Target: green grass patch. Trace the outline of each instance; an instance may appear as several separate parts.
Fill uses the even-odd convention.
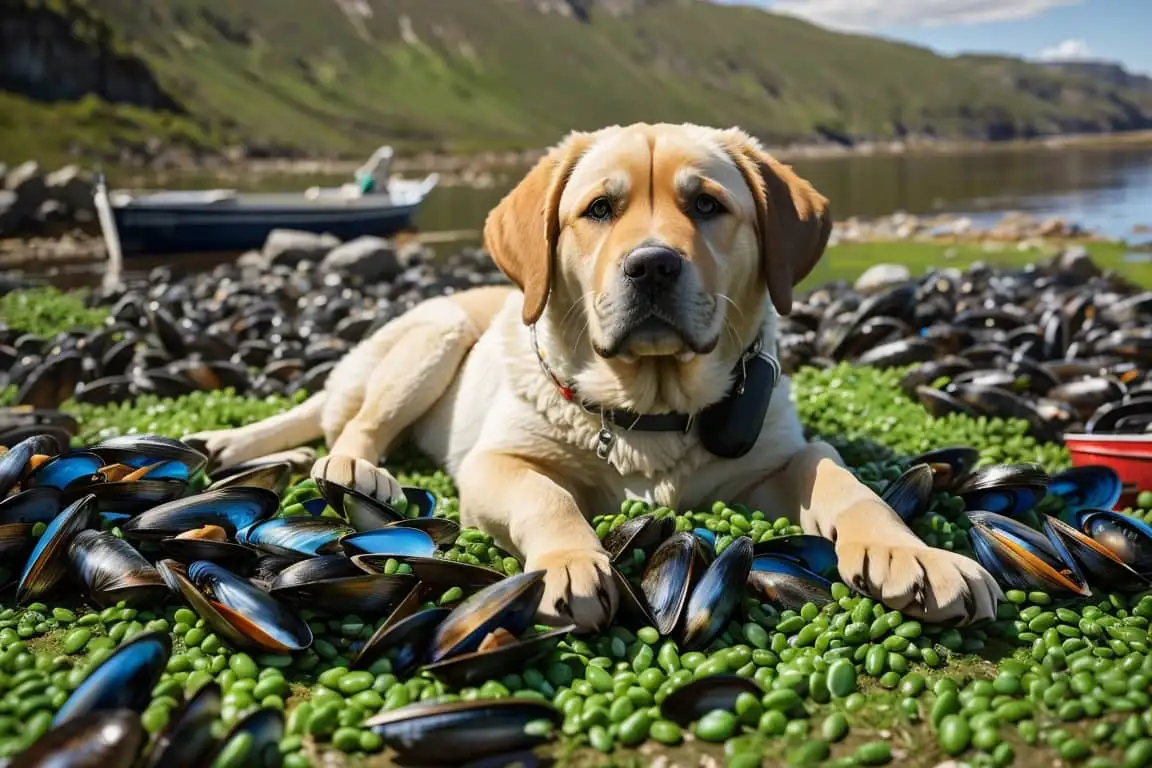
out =
[[[0,297],[0,324],[43,338],[50,338],[62,332],[73,330],[87,331],[99,328],[105,323],[109,315],[107,307],[89,307],[86,303],[86,291],[63,292],[50,286],[10,292]]]

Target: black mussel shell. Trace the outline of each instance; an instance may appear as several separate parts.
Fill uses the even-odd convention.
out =
[[[365,571],[361,570],[348,558],[341,554],[314,557],[292,563],[277,574],[272,584],[272,589],[285,589],[319,581],[366,575]]]
[[[372,554],[394,557],[432,557],[436,551],[436,545],[430,535],[419,529],[399,526],[390,526],[373,530],[351,533],[339,538],[339,547],[349,556]]]
[[[18,583],[16,597],[17,605],[39,597],[52,589],[66,574],[69,543],[78,532],[89,527],[95,515],[95,502],[91,495],[78,500],[54,517],[36,543],[25,564]]]
[[[501,628],[517,636],[531,624],[544,590],[544,571],[531,571],[508,577],[477,592],[455,608],[452,612],[438,627],[431,646],[429,661],[433,663],[458,655],[475,651],[489,633]]]
[[[713,710],[734,711],[737,698],[744,694],[751,694],[759,700],[764,694],[763,689],[750,678],[734,674],[716,674],[702,677],[687,683],[671,692],[660,704],[661,716],[684,727],[688,726]]]
[[[248,768],[278,768],[283,763],[278,744],[284,738],[285,720],[283,712],[272,708],[263,708],[252,712],[239,721],[227,734],[217,742],[217,750],[210,754],[204,765],[210,766],[224,753],[231,750],[231,744],[239,737],[246,737],[248,744],[242,755],[240,764]]]
[[[972,364],[963,358],[952,356],[937,360],[933,360],[914,367],[905,374],[900,383],[901,389],[910,397],[917,397],[917,388],[923,386],[927,387],[939,379],[944,378],[951,379],[957,375],[973,368]]]
[[[264,488],[280,496],[284,493],[290,482],[292,471],[292,466],[288,461],[283,461],[254,467],[245,471],[228,475],[212,483],[205,491],[211,491],[231,487],[253,487]]]
[[[858,365],[885,368],[905,366],[917,363],[922,363],[934,360],[939,353],[936,345],[929,341],[917,338],[907,338],[885,343],[868,350],[855,358],[853,362]]]
[[[1143,575],[1152,575],[1152,528],[1146,523],[1123,513],[1106,510],[1084,510],[1078,514],[1080,530],[1115,554],[1124,562]]]
[[[648,553],[675,532],[675,520],[672,516],[657,518],[651,514],[646,514],[628,520],[609,532],[602,540],[602,545],[614,564],[620,557],[634,549],[640,549]]]
[[[981,415],[965,402],[939,389],[922,385],[916,387],[915,392],[916,397],[931,416],[938,418],[943,418],[954,413],[976,418]]]
[[[1010,516],[1020,514],[1034,508],[1046,495],[1050,476],[1037,464],[999,464],[984,467],[972,473],[954,489],[954,493],[963,499],[968,510],[987,511]]]
[[[1152,418],[1152,396],[1140,396],[1124,401],[1106,403],[1096,410],[1085,426],[1085,432],[1089,434],[1124,432],[1144,432],[1142,425]],[[1123,422],[1129,422],[1135,424],[1141,428],[1128,428],[1123,426]]]
[[[576,629],[576,625],[570,625],[521,637],[514,642],[491,649],[476,650],[470,653],[458,655],[436,663],[424,665],[422,670],[436,676],[454,687],[459,688],[482,684],[485,680],[498,679],[530,665],[543,656],[555,649],[565,636]]]
[[[127,537],[146,540],[168,538],[209,525],[222,527],[230,537],[247,528],[276,514],[279,508],[278,496],[265,488],[237,487],[202,493],[156,506],[125,522],[121,529]]]
[[[104,709],[78,716],[63,724],[50,730],[25,750],[14,757],[8,768],[131,768],[149,738],[141,723],[139,713],[128,709],[110,710]]]
[[[716,554],[717,538],[715,532],[703,527],[696,527],[690,532],[696,537],[706,563],[710,564],[715,558]]]
[[[645,601],[655,621],[655,625],[661,636],[670,635],[678,624],[692,588],[706,565],[706,559],[698,538],[690,532],[680,532],[667,539],[650,557],[641,581],[641,588]]]
[[[83,451],[75,451],[57,455],[45,462],[29,473],[22,484],[23,488],[51,487],[63,490],[77,481],[93,477],[104,464],[101,457],[91,452]]]
[[[66,500],[78,494],[91,494],[95,496],[99,512],[125,513],[134,515],[177,500],[185,495],[189,487],[188,482],[180,479],[154,479],[145,477],[135,481],[95,482],[70,489],[66,496]]]
[[[423,583],[428,585],[447,588],[458,586],[466,590],[486,587],[505,579],[505,574],[492,568],[456,561],[433,557],[393,557],[386,555],[367,554],[354,556],[350,559],[359,568],[370,573],[384,573],[388,560],[392,559],[409,565],[414,575]]]
[[[619,605],[617,611],[617,619],[621,624],[633,628],[640,628],[648,626],[655,626],[656,621],[642,593],[637,590],[627,577],[612,565],[612,575],[619,597]]]
[[[20,492],[0,501],[0,563],[24,563],[23,557],[36,543],[33,533],[36,523],[49,524],[57,515],[62,507],[60,492],[56,488],[44,487]]]
[[[22,406],[30,406],[37,409],[56,409],[72,396],[83,375],[83,358],[78,352],[66,352],[50,358],[31,372],[18,391],[16,397],[16,404]]]
[[[1070,468],[1051,477],[1047,492],[1064,500],[1067,510],[1094,509],[1111,510],[1119,500],[1123,492],[1123,483],[1114,469],[1105,465],[1089,465]]]
[[[683,613],[679,646],[687,651],[703,649],[727,627],[730,618],[741,603],[753,558],[751,538],[740,536],[732,541],[707,568],[693,589]]]
[[[175,461],[185,465],[189,477],[207,464],[207,457],[183,441],[159,435],[147,434],[132,434],[107,439],[95,444],[90,450],[102,456],[107,464],[119,463],[134,467],[146,466],[160,460]]]
[[[418,764],[446,764],[461,763],[491,755],[499,755],[535,747],[548,741],[549,737],[526,727],[529,723],[546,719],[558,727],[562,719],[561,713],[548,703],[534,699],[501,698],[497,699],[445,702],[421,702],[379,714],[365,722],[362,726],[377,733],[388,747],[393,749],[403,761]]]
[[[47,456],[54,456],[58,454],[60,449],[55,439],[50,435],[35,435],[21,441],[0,455],[0,499],[4,498],[13,487],[24,478],[28,470],[31,458],[36,455]]]
[[[420,530],[430,536],[437,547],[449,547],[454,543],[460,532],[460,526],[456,523],[445,518],[437,517],[419,517],[417,518],[409,518],[391,523],[388,527],[404,527]]]
[[[249,576],[250,580],[258,584],[265,590],[269,589],[279,574],[288,567],[299,562],[299,558],[268,554],[260,554]]]
[[[451,609],[442,607],[419,610],[422,603],[421,589],[415,587],[396,607],[384,622],[364,644],[350,665],[351,669],[365,669],[384,656],[390,654],[393,673],[404,677],[422,664],[430,647],[437,627],[451,613]]]
[[[169,592],[159,573],[138,551],[125,541],[109,533],[87,529],[76,533],[68,547],[69,561],[77,580],[84,585],[86,594],[102,607],[107,607],[123,601],[130,605],[161,601]]]
[[[1086,534],[1051,516],[1044,515],[1043,527],[1046,535],[1051,539],[1059,539],[1085,575],[1090,584],[1121,592],[1145,590],[1150,586],[1149,580],[1142,576],[1129,566],[1115,553]]]
[[[998,581],[1016,589],[1051,591],[1087,596],[1091,593],[1086,581],[1067,549],[1059,539],[1053,539],[1011,518],[985,511],[967,513],[973,524],[969,531],[969,538],[978,560]]]
[[[418,583],[416,577],[406,574],[368,574],[351,565],[353,573],[347,576],[306,581],[286,584],[281,581],[292,581],[293,577],[284,578],[291,568],[284,570],[270,586],[269,593],[278,600],[304,608],[333,615],[343,615],[354,614],[368,616],[384,614],[393,609]]]
[[[1119,401],[1125,395],[1125,386],[1115,378],[1102,376],[1092,376],[1059,384],[1048,391],[1047,397],[1067,404],[1074,408],[1081,420],[1088,421],[1099,408],[1108,403]]]
[[[977,449],[965,446],[951,446],[927,452],[906,461],[905,465],[910,467],[919,464],[927,464],[933,471],[933,491],[949,491],[967,476],[979,461],[980,455]]]
[[[792,559],[770,554],[753,557],[747,583],[768,601],[787,609],[798,610],[809,602],[819,606],[832,602],[831,581],[808,569]]]
[[[68,414],[54,409],[39,409],[25,406],[0,407],[0,431],[7,437],[2,444],[11,448],[19,441],[40,433],[48,434],[57,439],[60,449],[69,446],[71,436],[77,433],[79,426],[75,418]],[[11,440],[11,436],[19,433],[24,435],[17,440]],[[54,451],[47,455],[54,455],[59,451]],[[64,434],[65,438],[61,441],[60,434]]]
[[[769,538],[754,545],[752,552],[754,557],[765,555],[771,555],[777,558],[792,560],[812,572],[830,578],[837,572],[838,560],[833,542],[821,536],[812,534],[799,534]]]
[[[934,474],[930,465],[923,463],[911,466],[887,486],[881,497],[906,523],[927,511],[930,503],[934,480]]]
[[[269,553],[299,559],[330,553],[332,549],[339,551],[338,543],[341,537],[354,533],[352,528],[338,518],[293,516],[272,518],[240,531],[237,536],[237,541]]]
[[[75,688],[55,716],[52,727],[58,727],[69,721],[97,711],[127,709],[141,714],[151,701],[152,691],[165,669],[172,651],[172,642],[168,632],[142,632],[120,645]]]
[[[320,491],[331,507],[346,518],[353,527],[360,531],[369,531],[399,520],[418,517],[429,517],[434,514],[436,506],[436,496],[425,489],[413,486],[402,487],[404,498],[404,510],[399,510],[396,506],[367,495],[352,487],[324,480],[318,482]]]
[[[254,568],[260,557],[259,551],[250,547],[233,542],[187,537],[170,537],[159,540],[159,547],[167,556],[187,565],[198,560],[214,562],[236,573],[248,573]]]
[[[167,724],[157,737],[140,768],[200,768],[209,764],[208,757],[217,750],[217,740],[211,729],[212,725],[220,716],[222,704],[222,694],[220,686],[213,680],[200,687],[177,711],[173,712]]]

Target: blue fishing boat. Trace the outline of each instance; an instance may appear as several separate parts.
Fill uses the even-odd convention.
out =
[[[390,178],[386,170],[392,151],[384,146],[357,173],[356,182],[333,188],[313,187],[298,193],[244,193],[229,189],[181,191],[159,191],[136,194],[123,191],[106,191],[101,183],[97,191],[97,208],[110,252],[115,247],[123,258],[240,252],[261,248],[272,229],[289,229],[332,235],[344,241],[365,235],[388,236],[408,228],[421,205],[440,180],[435,172],[421,179]]]

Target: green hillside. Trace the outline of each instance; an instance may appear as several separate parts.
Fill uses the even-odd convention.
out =
[[[1152,127],[1152,92],[1024,62],[944,58],[922,49],[875,38],[834,33],[807,23],[747,7],[713,5],[702,0],[142,0],[0,0],[22,9],[0,19],[0,41],[19,31],[20,17],[54,14],[71,22],[59,26],[65,36],[78,19],[107,28],[105,44],[138,59],[185,117],[164,123],[194,144],[241,140],[251,146],[361,155],[383,141],[406,147],[457,151],[542,146],[568,130],[636,120],[681,120],[740,125],[771,142],[886,139],[906,136],[999,139],[1063,132]],[[0,82],[36,100],[45,86],[27,76],[22,83]]]

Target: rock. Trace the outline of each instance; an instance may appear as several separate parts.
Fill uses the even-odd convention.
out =
[[[252,250],[246,252],[237,258],[236,265],[242,269],[266,269],[269,265],[263,254],[259,251]]]
[[[1100,277],[1103,273],[1099,266],[1094,263],[1087,249],[1081,245],[1072,245],[1065,248],[1057,258],[1057,267],[1062,271],[1066,271],[1079,281],[1087,281],[1095,277]]]
[[[23,212],[36,212],[47,199],[47,188],[44,177],[35,161],[28,161],[11,170],[6,177],[5,188],[15,194],[15,200],[12,207]]]
[[[44,201],[37,210],[35,215],[36,229],[45,236],[58,236],[67,231],[72,220],[66,207],[60,201],[50,199]]]
[[[347,275],[358,276],[367,281],[391,281],[401,272],[401,264],[394,246],[387,240],[372,236],[363,236],[340,245],[328,253],[323,259],[320,265],[320,269],[334,271]]]
[[[76,165],[68,165],[48,175],[45,179],[49,198],[62,203],[70,212],[95,211],[93,196],[95,189],[95,182]]]
[[[878,264],[869,268],[858,277],[854,285],[855,290],[863,292],[873,291],[886,286],[906,282],[911,278],[911,273],[906,266],[895,264]]]
[[[270,232],[263,247],[262,253],[265,260],[269,265],[295,266],[304,261],[319,261],[330,251],[340,245],[340,240],[331,234],[318,234],[302,231],[286,229],[275,229]]]

